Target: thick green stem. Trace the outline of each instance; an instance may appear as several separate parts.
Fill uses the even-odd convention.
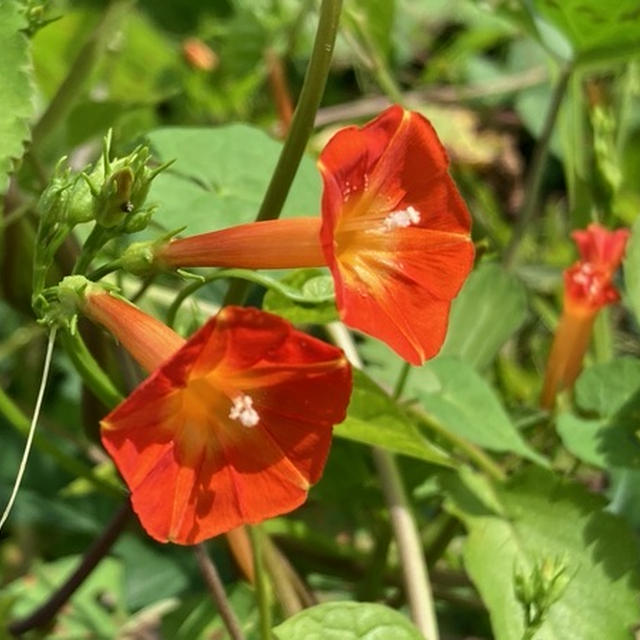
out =
[[[107,6],[102,16],[75,59],[67,75],[46,109],[32,130],[32,137],[31,150],[37,149],[53,130],[61,124],[67,117],[104,51],[110,36],[115,30],[120,21],[130,10],[133,3],[131,0],[112,0]]]
[[[573,66],[569,64],[562,68],[554,89],[545,119],[544,125],[535,147],[525,183],[525,199],[511,238],[505,250],[503,259],[504,265],[508,268],[513,264],[518,248],[527,228],[534,218],[538,204],[540,190],[550,143],[559,112],[573,71]]]
[[[61,332],[61,340],[66,351],[87,387],[110,409],[114,407],[122,401],[123,397],[111,380],[92,356],[77,329],[74,333],[66,330]]]
[[[254,564],[255,585],[256,595],[259,613],[259,634],[260,640],[271,640],[271,613],[270,592],[268,580],[264,565],[262,532],[255,526],[249,526],[248,531],[251,544]]]
[[[289,131],[275,169],[257,215],[256,221],[278,219],[296,174],[308,141],[313,129],[315,118],[325,87],[332,57],[339,22],[342,0],[323,0],[321,5],[318,26],[311,56]],[[245,298],[248,288],[247,283],[233,283],[226,296],[225,304],[241,303]]]

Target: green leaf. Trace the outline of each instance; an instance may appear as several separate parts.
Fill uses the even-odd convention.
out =
[[[323,324],[336,320],[338,316],[333,297],[333,278],[319,269],[301,269],[288,274],[278,281],[280,289],[270,288],[266,293],[263,299],[263,309],[279,315],[287,319],[294,324]]]
[[[124,597],[129,609],[134,610],[150,605],[159,600],[177,595],[188,586],[189,579],[185,570],[178,562],[176,555],[172,552],[172,548],[161,548],[148,542],[146,543],[131,535],[127,534],[121,537],[114,550],[116,555],[122,559],[124,570]]]
[[[401,613],[380,604],[344,601],[325,603],[304,610],[288,619],[272,630],[278,640],[423,640],[423,636]]]
[[[630,306],[635,316],[636,322],[640,323],[640,216],[632,226],[631,235],[627,242],[624,261],[623,263],[625,288],[626,292],[625,302]]]
[[[534,3],[524,3],[531,11],[541,40],[555,53],[563,58],[573,57],[580,62],[596,62],[616,58],[628,58],[640,51],[640,9],[636,0],[619,0],[615,2],[602,2],[598,0],[534,0]],[[561,38],[565,41],[562,45]]]
[[[55,619],[52,627],[47,630],[46,638],[52,640],[68,640],[72,638],[92,638],[96,640],[106,640],[117,637],[121,621],[126,615],[121,589],[122,577],[122,568],[120,563],[112,558],[105,557],[83,582]],[[48,564],[37,566],[33,572],[14,582],[6,588],[7,595],[16,595],[16,602],[12,610],[12,617],[19,618],[31,613],[50,597],[53,586],[61,584],[77,566],[80,561],[80,556],[63,557]]]
[[[224,624],[216,608],[212,606],[210,594],[200,591],[181,598],[180,607],[163,617],[161,631],[158,637],[174,640],[211,640],[218,637],[223,638],[228,638],[222,631]],[[241,627],[248,640],[257,639],[258,617],[254,590],[245,582],[240,582],[232,585],[226,585],[227,596],[231,607],[241,622]]]
[[[566,448],[577,457],[590,464],[606,469],[613,467],[640,468],[640,361],[632,358],[620,358],[613,361],[593,366],[582,373],[575,385],[575,402],[581,410],[595,417],[583,418],[568,412],[558,415],[556,428]]]
[[[496,640],[521,640],[525,637],[548,640],[631,640],[630,630],[640,618],[637,599],[640,586],[638,547],[633,534],[623,520],[603,510],[605,503],[603,499],[590,493],[582,486],[538,468],[532,468],[514,478],[506,485],[494,488],[495,496],[504,511],[504,516],[482,506],[475,496],[477,491],[460,481],[451,487],[451,507],[463,520],[469,531],[464,553],[465,566],[489,610]],[[515,592],[514,573],[531,572],[535,565],[547,561],[562,562],[568,583],[548,610],[546,619],[534,636],[524,636],[524,609]]]
[[[597,364],[587,369],[579,376],[574,389],[574,396],[576,403],[583,411],[596,413],[603,417],[611,416],[621,409],[640,387],[640,359],[629,357],[622,357],[609,362]]]
[[[441,351],[442,355],[455,356],[481,370],[487,367],[493,360],[502,346],[524,321],[527,311],[526,292],[524,287],[515,276],[508,273],[497,264],[483,264],[471,274],[460,293],[453,303],[448,332],[446,340]]]
[[[385,57],[389,54],[391,39],[391,33],[394,22],[395,8],[395,0],[346,0],[344,12],[353,12],[360,23],[360,30],[364,32],[373,47]]]
[[[186,234],[200,233],[249,222],[254,220],[281,150],[281,144],[271,139],[259,129],[242,124],[208,128],[162,128],[149,133],[149,140],[160,162],[176,159],[175,165],[154,179],[148,201],[163,203],[153,219],[169,230],[187,225]],[[311,159],[305,157],[302,161],[283,211],[283,215],[314,215],[320,211],[320,177]]]
[[[546,459],[530,447],[522,437],[501,404],[496,394],[485,380],[469,365],[455,358],[438,357],[419,368],[412,369],[408,385],[409,391],[417,394],[428,413],[433,416],[447,429],[483,447],[496,451],[510,451],[543,465],[547,464]]]
[[[2,42],[2,54],[0,58],[0,193],[4,192],[8,185],[8,177],[13,169],[14,161],[22,156],[25,142],[29,139],[28,121],[34,113],[34,88],[32,82],[32,71],[28,40],[21,30],[28,25],[20,10],[20,4],[14,0],[0,0],[0,42]]]
[[[354,371],[354,385],[346,420],[334,429],[335,435],[369,445],[383,448],[398,454],[402,454],[437,464],[449,466],[453,463],[442,451],[428,441],[422,434],[419,429],[387,394],[362,372]]]

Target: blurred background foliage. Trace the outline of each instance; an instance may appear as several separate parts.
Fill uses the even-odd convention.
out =
[[[640,14],[636,1],[550,0],[345,0],[332,68],[314,133],[285,208],[285,216],[318,213],[321,187],[312,159],[336,128],[371,118],[391,101],[401,101],[429,116],[449,151],[453,173],[473,215],[480,262],[454,306],[449,334],[441,355],[410,374],[399,406],[366,377],[359,378],[347,422],[339,428],[326,471],[303,508],[264,526],[319,600],[369,600],[407,611],[388,514],[365,442],[398,452],[430,565],[442,638],[615,640],[629,637],[638,616],[639,440],[639,232],[635,228],[626,265],[622,304],[600,314],[586,366],[574,399],[562,398],[557,419],[537,409],[544,365],[560,310],[563,270],[576,259],[570,231],[595,219],[610,227],[634,224],[640,204]],[[158,162],[178,160],[154,182],[149,201],[159,204],[150,234],[183,227],[195,233],[254,219],[280,150],[282,131],[269,78],[275,61],[282,66],[293,98],[300,90],[315,34],[318,3],[312,0],[156,0],[72,1],[0,0],[0,190],[6,194],[0,232],[2,299],[0,303],[0,378],[4,419],[0,416],[0,504],[7,500],[24,443],[15,411],[31,412],[46,341],[29,308],[36,200],[62,155],[77,169],[96,159],[105,130],[113,128],[116,153],[122,154],[147,139]],[[53,590],[108,521],[120,500],[115,472],[96,440],[97,422],[106,410],[83,386],[62,350],[56,353],[38,438],[14,512],[0,539],[0,621],[27,614]],[[193,557],[183,548],[154,544],[133,523],[52,626],[35,638],[226,638],[223,626],[204,589]],[[571,579],[539,628],[527,616],[533,595],[522,586],[539,563],[551,558],[564,563]],[[514,479],[499,489],[465,465],[441,466],[449,456],[447,441],[432,429],[434,423],[485,450]],[[249,639],[258,637],[253,593],[232,562],[223,539],[209,545]],[[400,359],[373,339],[357,337],[367,376],[390,390],[402,369]],[[148,283],[123,275],[118,284],[161,318],[181,285],[169,276]],[[226,287],[216,282],[181,307],[177,327],[187,334],[219,305]],[[140,375],[114,346],[95,330],[87,338],[123,389],[132,387]],[[48,129],[41,118],[81,59],[87,60],[86,78],[58,122]],[[302,309],[270,290],[263,305],[297,322],[319,326],[333,318],[331,308]],[[210,68],[198,68],[185,57],[184,44],[195,37],[213,53]],[[79,476],[74,460],[105,481],[100,484]],[[307,275],[283,275],[285,282],[302,290]],[[21,162],[22,145],[33,123],[33,145]],[[427,413],[428,423],[409,411],[418,401]],[[304,637],[283,626],[279,638]],[[69,268],[63,255],[58,262],[60,276]],[[252,300],[260,303],[264,291],[254,288]],[[276,603],[278,622],[288,612]]]

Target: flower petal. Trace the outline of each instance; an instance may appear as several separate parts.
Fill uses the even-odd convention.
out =
[[[230,307],[211,320],[102,422],[102,440],[131,490],[133,506],[147,532],[157,540],[192,544],[246,523],[253,523],[289,511],[304,502],[309,485],[319,479],[329,450],[332,425],[344,419],[351,386],[350,368],[339,350],[293,329],[288,323],[278,317],[257,310]],[[240,398],[251,413],[250,420],[233,411]]]
[[[321,155],[319,163],[324,178],[322,244],[324,253],[335,280],[336,302],[345,323],[383,340],[409,362],[420,364],[437,353],[445,337],[450,305],[472,267],[474,250],[469,236],[470,216],[447,170],[448,158],[430,123],[419,114],[394,106],[360,129],[353,127],[341,131],[333,137]]]

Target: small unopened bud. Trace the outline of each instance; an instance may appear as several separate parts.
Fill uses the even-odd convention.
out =
[[[534,565],[533,569],[527,571],[521,567],[514,568],[514,589],[516,597],[522,605],[524,610],[526,629],[531,630],[539,628],[544,621],[551,607],[562,595],[570,582],[570,578],[567,574],[567,563],[561,559],[545,557]]]
[[[182,53],[187,63],[193,68],[209,72],[214,70],[218,65],[219,60],[217,54],[206,44],[201,40],[194,37],[189,37],[182,44]]]

